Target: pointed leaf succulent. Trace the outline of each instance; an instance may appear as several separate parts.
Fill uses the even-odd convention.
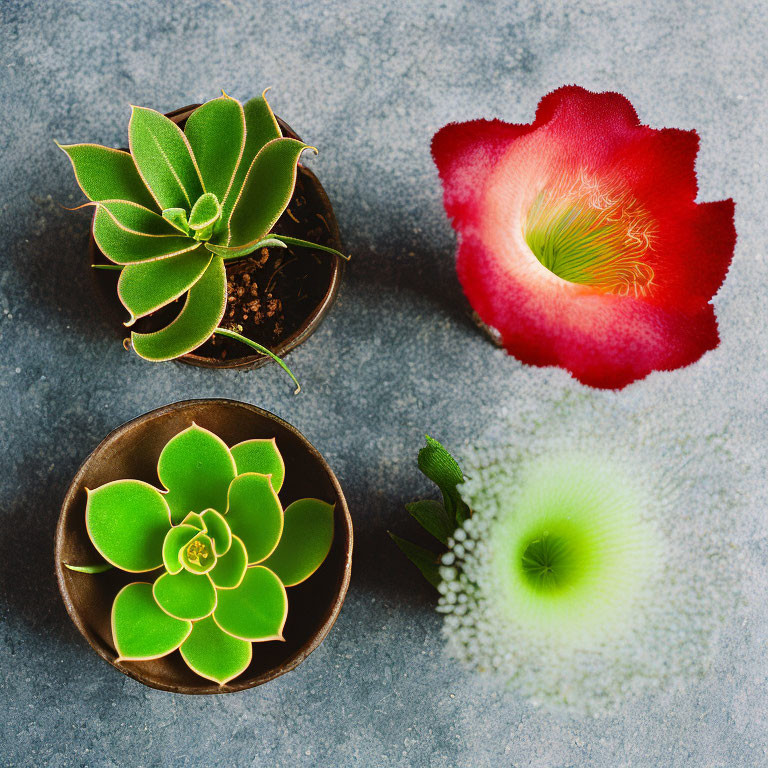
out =
[[[197,108],[188,118],[183,132],[172,120],[152,109],[133,107],[129,125],[129,153],[92,144],[58,145],[69,157],[82,191],[96,208],[93,229],[94,240],[106,257],[122,268],[117,295],[129,313],[128,325],[187,295],[179,315],[166,327],[153,333],[131,333],[131,344],[137,355],[152,361],[166,361],[189,354],[219,331],[273,358],[274,354],[232,330],[219,328],[226,306],[226,260],[237,259],[263,247],[285,247],[288,240],[270,231],[284,211],[293,195],[299,159],[308,144],[283,136],[264,94],[243,104],[225,94]],[[331,248],[301,241],[302,245],[343,256]]]
[[[111,482],[87,492],[86,525],[91,541],[106,561],[106,566],[66,564],[72,570],[94,575],[111,566],[130,572],[154,572],[151,581],[131,582],[116,595],[112,611],[112,635],[119,662],[156,659],[179,649],[187,665],[198,674],[223,685],[247,669],[252,657],[252,643],[282,640],[289,608],[286,588],[299,583],[316,571],[331,550],[334,506],[318,499],[295,500],[284,512],[279,496],[286,468],[275,439],[248,440],[230,448],[213,433],[193,423],[166,442],[158,461],[158,477],[164,491],[139,480],[125,479]]]

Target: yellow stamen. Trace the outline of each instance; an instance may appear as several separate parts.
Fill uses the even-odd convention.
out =
[[[652,290],[655,274],[649,263],[658,226],[650,215],[618,180],[592,177],[582,170],[577,176],[568,178],[564,176],[546,187],[537,195],[524,221],[524,235],[527,243],[539,261],[552,272],[568,282],[590,285],[607,293],[622,295],[645,296]]]
[[[190,563],[199,566],[205,565],[202,561],[206,560],[210,557],[210,553],[207,547],[203,542],[197,540],[190,543],[187,548],[187,557]]]

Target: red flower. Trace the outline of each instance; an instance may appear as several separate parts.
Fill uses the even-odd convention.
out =
[[[690,364],[718,345],[717,322],[710,301],[724,279],[734,251],[733,200],[696,204],[697,185],[694,164],[698,148],[697,132],[643,127],[629,101],[618,93],[594,93],[569,85],[546,96],[539,104],[534,122],[528,126],[485,120],[449,124],[436,133],[431,148],[444,188],[444,205],[459,236],[457,271],[466,295],[482,321],[497,330],[507,351],[527,364],[560,365],[585,384],[602,388],[620,388],[657,370],[669,370]]]

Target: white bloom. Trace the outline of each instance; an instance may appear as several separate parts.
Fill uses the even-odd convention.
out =
[[[705,433],[681,436],[663,413],[635,415],[618,407],[613,399],[568,398],[546,421],[520,418],[499,424],[459,461],[468,480],[459,490],[474,512],[445,558],[441,576],[450,582],[441,590],[440,611],[446,614],[444,629],[450,654],[478,669],[491,671],[498,679],[539,703],[594,713],[606,712],[631,694],[677,688],[707,672],[718,630],[732,619],[743,563],[732,546],[735,485],[722,439]]]

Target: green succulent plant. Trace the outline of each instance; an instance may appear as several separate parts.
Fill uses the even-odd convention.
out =
[[[217,333],[233,338],[276,360],[296,382],[287,366],[269,350],[231,330],[218,327],[226,309],[226,263],[265,247],[305,246],[347,258],[335,249],[270,232],[293,196],[299,158],[306,149],[317,150],[300,141],[284,137],[264,94],[243,104],[223,93],[192,112],[183,131],[171,120],[155,110],[133,106],[128,130],[130,152],[87,143],[58,146],[70,157],[79,186],[96,210],[93,226],[94,240],[112,264],[106,267],[120,270],[118,297],[130,315],[127,326],[186,295],[182,311],[163,329],[149,333],[131,332],[130,344],[139,356],[152,361],[169,361],[191,352]]]
[[[419,451],[417,463],[422,473],[439,487],[442,495],[442,501],[428,499],[416,501],[406,505],[406,509],[417,522],[446,548],[453,533],[460,526],[471,516],[471,511],[460,495],[457,486],[464,482],[464,477],[461,469],[456,461],[440,442],[426,435],[426,445]],[[419,569],[423,575],[436,589],[441,581],[439,569],[443,552],[436,552],[409,541],[389,532],[390,536],[400,549]]]
[[[88,536],[107,564],[68,567],[76,571],[97,573],[111,566],[128,572],[152,574],[152,580],[132,582],[120,590],[114,600],[111,617],[113,639],[120,663],[160,658],[178,649],[188,666],[197,674],[223,685],[240,674],[251,664],[253,642],[281,640],[288,611],[287,589],[308,579],[324,561],[332,544],[334,505],[312,498],[296,500],[284,510],[278,497],[286,470],[275,440],[248,440],[229,448],[218,436],[194,423],[165,444],[158,461],[157,473],[164,490],[135,479],[120,479],[88,491],[85,515]]]

